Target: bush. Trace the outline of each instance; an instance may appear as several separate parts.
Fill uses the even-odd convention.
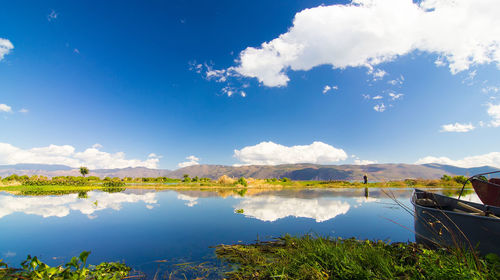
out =
[[[243,186],[246,187],[248,186],[248,184],[245,178],[244,177],[240,177],[236,183],[234,184],[238,185],[238,184]]]
[[[121,187],[125,186],[125,183],[121,181],[107,181],[109,182],[104,182],[102,185],[105,187]]]
[[[460,176],[455,176],[454,175],[453,180],[456,182],[463,185],[464,184],[465,184],[468,179],[468,178],[462,175],[458,175]]]

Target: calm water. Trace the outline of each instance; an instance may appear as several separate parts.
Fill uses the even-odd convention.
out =
[[[313,233],[324,235],[395,241],[414,241],[413,218],[383,192],[391,192],[402,203],[412,208],[409,201],[412,189],[370,189],[367,197],[364,189],[357,190],[341,189],[331,190],[314,189],[295,191],[290,190],[257,192],[251,189],[243,197],[231,191],[223,193],[200,191],[177,191],[127,190],[121,193],[90,192],[85,200],[76,195],[29,197],[0,193],[0,259],[17,266],[29,254],[39,256],[44,261],[54,265],[67,262],[71,256],[77,255],[84,250],[91,250],[90,263],[122,260],[136,269],[148,272],[154,271],[158,265],[155,260],[167,260],[171,263],[193,261],[213,260],[214,253],[212,246],[223,243],[250,242],[279,236],[285,233],[296,234]],[[465,199],[477,200],[477,196],[469,196]],[[238,209],[243,209],[242,215],[234,211]]]

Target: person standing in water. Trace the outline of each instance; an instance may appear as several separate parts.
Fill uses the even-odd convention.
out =
[[[367,174],[364,174],[363,178],[364,182],[364,184],[367,184]]]

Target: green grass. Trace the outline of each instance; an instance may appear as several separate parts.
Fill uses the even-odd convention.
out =
[[[495,255],[490,255],[483,259],[477,258],[471,253],[441,249],[437,250],[430,250],[414,243],[398,243],[390,244],[380,241],[376,242],[351,239],[338,239],[318,237],[305,236],[295,237],[285,236],[274,241],[258,243],[247,245],[220,245],[216,247],[216,253],[219,258],[231,264],[231,270],[225,274],[228,279],[454,279],[500,279],[500,259]]]

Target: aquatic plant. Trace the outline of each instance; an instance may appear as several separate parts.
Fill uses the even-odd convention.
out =
[[[362,241],[354,239],[345,239],[325,237],[316,237],[308,235],[300,237],[293,237],[287,235],[269,242],[261,242],[245,245],[220,245],[216,247],[216,253],[219,258],[229,263],[231,269],[226,273],[227,279],[386,279],[499,279],[500,273],[500,260],[492,256],[475,261],[473,256],[459,254],[454,251],[442,249],[434,250],[427,249],[414,243],[395,243],[391,244],[380,241]]]
[[[24,279],[43,280],[47,279],[60,280],[115,280],[124,278],[130,273],[130,268],[123,263],[115,262],[108,262],[102,263],[96,266],[91,265],[87,266],[86,264],[87,258],[91,252],[88,251],[84,251],[78,257],[74,257],[66,264],[54,267],[48,265],[39,260],[36,256],[32,257],[28,255],[27,259],[21,263],[21,268],[11,268],[0,259],[0,278],[5,280]]]

